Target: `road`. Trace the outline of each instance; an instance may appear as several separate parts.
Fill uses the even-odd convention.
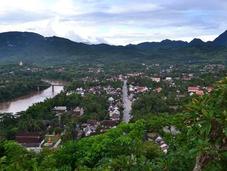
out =
[[[131,118],[131,106],[132,104],[130,100],[129,99],[128,95],[127,80],[124,80],[124,82],[122,90],[123,98],[122,96],[123,100],[123,108],[124,106],[123,115],[123,121],[127,123],[128,123]]]

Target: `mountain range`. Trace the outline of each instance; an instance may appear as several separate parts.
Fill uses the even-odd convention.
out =
[[[192,61],[197,62],[222,62],[226,63],[227,59],[227,30],[213,41],[205,42],[199,39],[195,38],[191,42],[166,40],[159,42],[146,42],[135,45],[117,46],[105,44],[89,45],[89,44],[74,42],[68,39],[54,36],[52,37],[45,37],[36,33],[28,32],[8,32],[0,33],[0,63],[16,63],[19,61],[30,63],[43,64],[68,64],[82,62],[88,63],[89,62],[109,62],[125,60],[128,61],[154,61],[161,62],[159,61],[186,62]]]

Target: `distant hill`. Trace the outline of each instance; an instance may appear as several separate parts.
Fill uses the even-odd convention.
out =
[[[201,39],[194,38],[196,39],[194,39],[188,44],[191,46],[204,46],[205,45],[205,41],[204,43]]]
[[[226,31],[219,36],[213,41],[213,44],[218,45],[227,46],[227,31]]]
[[[0,63],[15,63],[21,60],[28,63],[47,64],[63,64],[97,62],[111,62],[124,60],[125,61],[141,61],[145,60],[150,61],[168,61],[172,60],[172,62],[203,61],[216,61],[226,62],[227,46],[227,31],[226,31],[218,37],[212,42],[204,42],[199,39],[193,39],[190,43],[183,41],[164,40],[160,42],[145,42],[137,45],[117,46],[109,45],[105,44],[91,45],[71,41],[71,40],[59,37],[47,37],[31,32],[8,32],[0,33]]]

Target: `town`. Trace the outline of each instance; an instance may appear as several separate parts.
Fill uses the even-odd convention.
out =
[[[141,118],[148,113],[152,113],[156,115],[160,113],[167,113],[182,112],[182,106],[187,102],[194,97],[210,93],[213,89],[213,83],[227,75],[225,66],[221,64],[187,65],[179,66],[175,65],[163,66],[160,64],[154,64],[148,65],[143,63],[138,67],[136,71],[121,73],[117,70],[111,71],[116,66],[108,67],[97,65],[87,68],[87,72],[83,66],[77,71],[83,70],[83,75],[77,75],[76,79],[66,78],[73,69],[62,67],[44,68],[29,66],[20,62],[19,66],[15,66],[18,73],[12,70],[1,71],[1,75],[10,75],[13,77],[25,72],[29,75],[34,73],[41,81],[44,79],[54,79],[57,77],[52,73],[57,73],[66,83],[64,89],[52,99],[47,99],[41,103],[35,104],[26,110],[15,114],[1,113],[1,125],[0,139],[13,139],[20,144],[32,151],[39,152],[43,149],[48,148],[58,148],[64,142],[71,140],[75,140],[103,133],[112,128],[116,128],[116,126],[122,122],[128,122]],[[161,142],[161,148],[167,153],[168,146],[158,134],[157,138],[154,142]],[[2,79],[2,86],[4,89],[4,83],[10,83],[9,77]],[[17,128],[9,128],[7,122],[16,123]],[[154,131],[148,134],[156,134]],[[42,77],[45,73],[45,78]]]

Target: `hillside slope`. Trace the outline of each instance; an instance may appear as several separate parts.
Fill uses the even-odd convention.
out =
[[[120,61],[123,60],[141,61],[145,60],[166,61],[178,62],[199,61],[217,61],[226,62],[227,46],[227,30],[212,42],[204,42],[199,39],[195,39],[189,43],[188,42],[180,41],[164,40],[160,42],[145,42],[137,45],[117,46],[109,45],[105,44],[91,45],[71,41],[71,40],[59,37],[47,37],[31,32],[10,32],[0,33],[0,63],[16,63],[22,60],[23,61],[29,63],[44,64],[62,64],[86,62],[112,62],[116,60]]]

